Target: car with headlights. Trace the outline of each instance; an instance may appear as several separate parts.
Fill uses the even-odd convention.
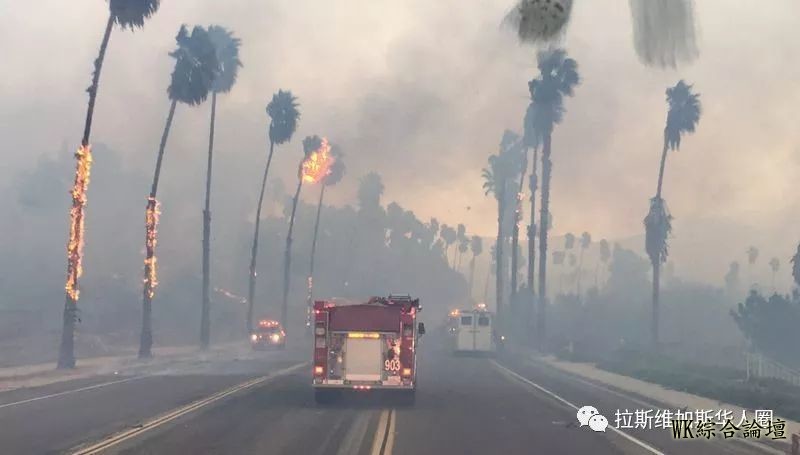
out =
[[[285,349],[286,334],[283,328],[279,322],[272,320],[260,320],[250,337],[251,346],[256,350],[281,349]]]

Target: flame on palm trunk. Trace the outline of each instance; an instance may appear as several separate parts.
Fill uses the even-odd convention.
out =
[[[68,265],[65,289],[71,299],[76,302],[79,297],[78,280],[82,275],[82,260],[84,241],[84,213],[87,200],[87,191],[89,183],[92,163],[91,145],[82,146],[76,151],[75,156],[77,163],[74,184],[71,191],[72,199],[72,206],[70,212],[70,234],[67,249]]]
[[[154,296],[155,289],[158,284],[157,275],[157,259],[155,255],[155,250],[157,243],[157,229],[160,212],[160,204],[152,195],[148,200],[146,211],[146,243],[145,276],[144,280],[145,286],[145,291],[151,300]]]
[[[315,183],[319,182],[327,176],[331,171],[331,166],[335,160],[330,153],[330,146],[326,138],[322,138],[321,143],[319,148],[311,153],[302,163],[301,168],[301,177],[305,183]]]

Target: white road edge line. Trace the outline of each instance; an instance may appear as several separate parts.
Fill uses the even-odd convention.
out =
[[[570,379],[583,384],[615,395],[634,402],[647,408],[654,407],[660,407],[653,403],[649,403],[623,393],[592,382],[582,378],[577,374],[567,371],[567,375]],[[746,439],[738,438],[731,441],[738,442],[774,455],[785,455],[785,452],[774,448],[765,444]],[[537,367],[541,366],[553,368],[545,363],[534,359],[530,359],[526,362]]]
[[[31,398],[10,403],[0,404],[0,409],[6,408],[38,401],[85,391],[96,389],[112,385],[124,383],[149,377],[149,375],[141,375],[119,380],[112,381],[79,388],[41,396]]]
[[[267,375],[263,376],[241,383],[210,396],[174,410],[166,414],[151,420],[138,427],[123,431],[107,438],[93,445],[70,452],[73,455],[84,455],[97,454],[107,449],[167,423],[222,399],[228,396],[241,391],[258,385],[275,378],[292,372],[308,364],[308,362],[303,362]]]
[[[397,412],[392,408],[390,416],[387,442],[384,451],[382,455],[392,455],[396,429]]]
[[[579,407],[563,398],[535,383],[513,371],[501,365],[492,359],[491,363],[502,372],[506,373],[518,380],[526,384],[535,388],[540,391],[577,411]],[[612,426],[606,427],[629,441],[656,455],[666,455],[666,454],[644,442]]]

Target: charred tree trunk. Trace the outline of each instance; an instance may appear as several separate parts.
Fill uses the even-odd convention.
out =
[[[528,240],[528,266],[527,275],[528,287],[532,294],[534,291],[535,261],[536,247],[535,249],[536,226],[535,220],[536,210],[536,193],[538,184],[537,177],[538,147],[534,149],[532,168],[530,179],[530,187],[531,195],[530,200],[531,204],[530,217],[530,223],[527,230]]]
[[[202,349],[208,349],[210,342],[210,247],[211,225],[210,199],[212,175],[212,170],[214,139],[215,118],[216,110],[216,93],[212,91],[211,116],[207,170],[205,200],[205,204],[203,214],[203,241],[202,268],[203,276],[201,327],[200,336]]]
[[[153,260],[155,256],[155,244],[151,244],[148,240],[148,233],[146,228],[146,256],[144,274],[142,325],[140,339],[139,358],[148,358],[152,356],[151,348],[153,343],[152,330],[152,301],[155,283],[150,282],[151,271],[151,267],[154,267]],[[172,100],[169,112],[161,139],[150,193],[146,210],[146,213],[157,210],[157,204],[156,200],[157,192],[166,145],[172,125],[177,104],[177,100]]]
[[[539,349],[545,350],[546,338],[546,320],[547,292],[546,288],[547,244],[549,223],[549,210],[550,184],[552,165],[551,158],[551,134],[547,133],[544,138],[542,162],[543,166],[542,173],[542,205],[540,214],[539,273],[538,304],[536,334],[537,342]]]
[[[283,290],[281,312],[281,323],[284,328],[287,328],[288,305],[288,295],[290,287],[290,280],[292,235],[297,205],[303,181],[301,176],[293,199],[293,203],[289,227],[287,235],[284,256],[284,269]]]
[[[261,184],[256,214],[255,223],[254,234],[251,251],[251,257],[249,271],[248,294],[248,304],[246,326],[248,334],[252,333],[253,323],[253,314],[255,295],[255,291],[257,272],[256,266],[257,262],[258,246],[258,241],[261,215],[267,179],[273,155],[274,147],[274,142],[270,139],[270,149]]]
[[[59,355],[57,369],[70,369],[75,367],[76,362],[74,352],[74,332],[77,319],[77,294],[74,297],[67,292],[64,306],[62,332],[62,337],[59,349]],[[100,77],[107,49],[114,23],[113,16],[109,16],[98,55],[94,62],[94,69],[91,86],[87,90],[89,98],[84,130],[81,142],[83,148],[89,148],[91,130]],[[76,221],[82,225],[85,204],[81,202],[80,206],[74,206],[77,211]],[[78,286],[77,276],[71,286],[77,292]],[[83,238],[78,238],[78,245],[82,244]],[[79,180],[76,176],[75,185],[79,184]],[[77,236],[82,236],[83,232],[78,232]],[[88,190],[88,180],[85,184]],[[80,161],[76,166],[81,166]],[[73,205],[76,202],[73,197]]]
[[[309,290],[308,288],[307,307],[307,326],[310,326],[311,318],[310,320],[311,311],[313,304],[313,281],[314,273],[315,255],[318,236],[318,230],[320,222],[321,212],[326,185],[321,181],[321,186],[314,228],[311,251],[310,263],[308,280]]]

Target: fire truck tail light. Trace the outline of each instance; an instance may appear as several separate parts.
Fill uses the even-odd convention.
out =
[[[402,371],[402,376],[405,377],[409,377],[411,374],[411,369],[409,368],[403,368]]]
[[[324,372],[324,370],[323,366],[315,366],[314,371],[314,375],[317,376],[322,376]]]

